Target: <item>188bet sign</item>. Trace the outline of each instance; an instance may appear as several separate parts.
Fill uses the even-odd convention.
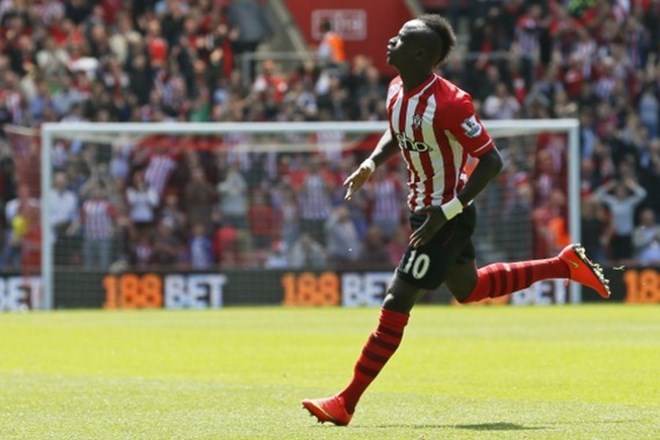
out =
[[[226,276],[219,274],[177,274],[161,275],[153,273],[138,274],[107,275],[102,280],[105,293],[104,308],[110,309],[123,308],[168,308],[172,309],[195,308],[218,308],[223,306],[223,289],[226,282]]]
[[[230,270],[221,272],[155,272],[112,274],[88,271],[54,273],[54,293],[53,304],[55,308],[103,307],[109,309],[160,308],[216,308],[231,305],[340,306],[346,307],[367,306],[377,307],[382,304],[392,272],[374,272],[362,271],[338,272],[251,270]],[[638,304],[660,303],[660,267],[630,267],[621,272],[606,268],[606,275],[611,281],[612,296],[608,302],[621,301]],[[17,311],[42,308],[44,300],[41,277],[15,274],[0,275],[0,311]],[[522,291],[483,303],[527,305],[562,304],[571,301],[563,280],[547,280]],[[426,297],[435,303],[449,303],[451,298],[448,292],[440,290]],[[603,302],[601,298],[589,289],[583,289],[582,300]]]
[[[0,279],[0,311],[17,311],[40,308],[41,290],[41,279],[37,276],[9,276]]]
[[[289,306],[336,306],[341,305],[345,307],[366,306],[379,306],[383,301],[388,283],[392,277],[392,272],[381,272],[345,273],[325,272],[318,275],[312,272],[301,272],[299,273],[285,273],[281,278],[281,282],[284,292],[283,304]]]

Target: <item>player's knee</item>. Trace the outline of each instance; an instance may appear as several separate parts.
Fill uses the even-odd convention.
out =
[[[455,298],[458,301],[462,303],[469,299],[477,285],[477,281],[476,272],[474,275],[469,272],[465,272],[457,276],[452,277],[446,281],[446,286]]]
[[[416,301],[416,296],[414,291],[403,288],[400,284],[395,281],[388,286],[383,303],[383,307],[389,310],[405,313],[408,313],[413,307]]]
[[[467,301],[470,296],[473,290],[469,288],[469,286],[466,287],[462,286],[460,287],[450,288],[451,293],[455,297],[458,302],[463,303]]]
[[[386,292],[385,298],[383,302],[383,307],[389,310],[405,313],[407,313],[411,310],[423,291],[422,289],[409,283],[402,279],[396,274],[388,286]]]
[[[406,298],[402,298],[388,293],[385,297],[383,304],[383,308],[394,311],[404,313],[409,313],[412,309],[414,305],[414,301]]]

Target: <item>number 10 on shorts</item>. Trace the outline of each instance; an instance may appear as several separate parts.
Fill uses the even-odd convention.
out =
[[[418,254],[418,250],[412,250],[410,253],[402,272],[407,274],[410,273],[415,279],[419,279],[423,278],[426,274],[430,266],[430,258],[427,254],[423,253]]]

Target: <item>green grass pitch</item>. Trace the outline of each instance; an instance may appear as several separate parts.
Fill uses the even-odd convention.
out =
[[[340,309],[229,308],[213,311],[144,311],[122,312],[83,311],[13,314],[0,314],[0,439],[505,439],[660,439],[660,307],[605,304],[590,306],[536,307],[420,307],[414,310],[401,347],[362,400],[350,427],[319,426],[300,406],[301,398],[326,396],[346,385],[359,350],[377,321],[378,309]]]

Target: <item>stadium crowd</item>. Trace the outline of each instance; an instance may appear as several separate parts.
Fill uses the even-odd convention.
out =
[[[333,147],[349,142],[339,133],[302,136],[252,136],[235,133],[219,137],[150,137],[107,145],[101,140],[58,141],[53,157],[54,173],[50,212],[55,234],[56,263],[103,270],[110,267],[210,269],[240,267],[393,267],[408,242],[405,173],[401,160],[377,171],[370,184],[349,203],[343,201],[342,181],[366,152],[360,148],[346,154]],[[268,60],[242,75],[237,60],[269,38],[274,29],[257,0],[65,1],[0,0],[0,123],[34,128],[51,121],[227,121],[328,121],[386,119],[384,100],[389,78],[365,56],[333,61],[324,57],[290,66]],[[573,0],[548,2],[486,0],[469,12],[469,42],[457,50],[440,72],[472,94],[482,119],[579,117],[581,123],[582,215],[583,244],[598,261],[660,263],[660,17],[660,1]],[[479,237],[510,259],[551,256],[569,240],[566,230],[566,136],[541,134],[532,138],[533,146],[525,149],[528,139],[504,138],[497,140],[509,163],[495,185],[479,200],[481,223],[489,225]],[[39,195],[12,161],[11,136],[3,130],[0,193],[5,208],[2,270],[11,271],[38,260]],[[249,147],[307,142],[317,145],[317,153],[269,152],[248,152]]]

